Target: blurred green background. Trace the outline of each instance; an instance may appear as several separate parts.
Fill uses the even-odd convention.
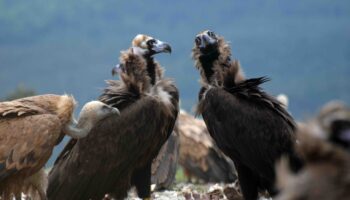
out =
[[[247,77],[268,76],[273,80],[265,85],[265,89],[275,95],[283,92],[289,96],[291,113],[299,120],[311,115],[326,102],[333,99],[338,99],[350,103],[350,0],[300,0],[292,1],[270,0],[190,1],[150,0],[144,1],[130,0],[126,1],[62,0],[0,0],[0,98],[7,98],[15,96],[13,90],[29,90],[27,94],[62,93],[73,94],[81,106],[88,101],[96,99],[105,85],[104,80],[111,79],[111,69],[118,61],[119,51],[128,48],[133,37],[139,33],[145,33],[170,43],[173,49],[172,55],[157,55],[157,58],[166,69],[166,76],[174,78],[180,90],[182,108],[191,111],[197,100],[199,75],[190,56],[194,38],[197,33],[205,29],[210,29],[223,36],[231,42],[234,57],[239,59]],[[61,144],[58,149],[65,145]]]

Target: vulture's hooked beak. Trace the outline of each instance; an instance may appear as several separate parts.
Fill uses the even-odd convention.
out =
[[[217,47],[218,41],[217,37],[214,32],[210,31],[204,31],[196,36],[195,41],[197,48],[199,48],[202,52],[203,53],[209,53],[215,49]]]
[[[169,44],[159,40],[155,40],[156,42],[155,41],[152,48],[151,48],[154,53],[154,54],[163,53],[171,53],[172,51],[171,46]]]
[[[122,71],[122,64],[118,64],[114,67],[113,68],[111,74],[112,72],[112,76],[114,76],[118,74]]]
[[[199,48],[206,48],[207,46],[212,44],[214,42],[212,42],[210,37],[207,35],[202,35],[201,38],[199,46]]]

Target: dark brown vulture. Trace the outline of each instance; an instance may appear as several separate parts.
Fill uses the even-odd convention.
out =
[[[176,125],[176,129],[180,136],[180,155],[179,164],[183,167],[185,175],[191,180],[192,176],[205,182],[217,183],[221,182],[226,183],[233,183],[237,178],[233,162],[222,153],[210,136],[203,120],[197,119],[184,111],[181,111]]]
[[[178,112],[178,105],[179,97],[177,89],[172,81],[162,78],[162,67],[154,60],[153,56],[158,53],[171,51],[170,45],[145,35],[137,35],[133,41],[131,48],[121,53],[120,63],[113,71],[119,73],[121,81],[107,81],[108,85],[100,97],[101,101],[120,110],[120,117],[109,117],[99,123],[92,129],[87,137],[77,141],[71,140],[57,159],[49,175],[49,184],[47,192],[48,199],[83,200],[89,199],[98,200],[104,197],[106,193],[117,199],[125,198],[129,189],[132,185],[136,186],[139,198],[150,198],[151,165],[153,160],[157,155],[159,151],[172,132]]]
[[[173,182],[174,182],[177,169],[177,165],[179,157],[179,136],[177,132],[173,130],[173,132],[168,139],[164,144],[159,152],[158,156],[153,160],[152,167],[152,175],[151,180],[152,186],[154,186],[153,190],[160,190],[169,189]]]
[[[337,143],[331,143],[326,139],[322,139],[316,136],[308,126],[299,127],[298,136],[299,141],[296,147],[297,151],[305,161],[304,167],[296,174],[292,173],[286,163],[288,162],[284,159],[280,162],[277,168],[277,173],[278,185],[281,189],[281,193],[276,198],[276,200],[329,200],[333,199],[340,200],[346,200],[350,199],[350,156],[349,152]],[[341,129],[344,130],[350,131],[350,126],[345,129]],[[330,132],[329,135],[338,134]]]
[[[295,138],[294,134],[295,126],[294,120],[282,106],[280,102],[262,90],[259,86],[268,80],[267,78],[255,78],[245,80],[241,72],[240,66],[237,60],[232,60],[230,47],[223,38],[210,31],[204,31],[196,36],[193,51],[193,57],[196,66],[199,70],[201,75],[202,85],[199,95],[198,114],[202,114],[204,120],[211,135],[220,149],[233,160],[237,171],[243,194],[246,200],[253,200],[257,199],[258,191],[268,190],[271,196],[277,192],[274,188],[275,175],[274,164],[276,160],[280,158],[282,154],[288,154],[296,169],[300,163],[294,152],[293,144],[295,143]]]
[[[35,175],[45,164],[51,155],[54,147],[61,141],[65,134],[69,135],[75,138],[80,138],[86,136],[95,123],[108,116],[120,113],[117,109],[109,106],[98,101],[93,101],[85,104],[80,114],[78,123],[72,118],[75,105],[73,97],[65,95],[41,95],[4,102],[0,102],[0,196],[3,199],[10,199],[12,195],[16,200],[21,199],[21,193],[24,186],[33,179],[31,176]],[[46,199],[45,191],[40,188],[36,188],[42,199]]]

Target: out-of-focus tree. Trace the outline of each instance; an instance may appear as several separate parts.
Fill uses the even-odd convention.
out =
[[[19,84],[15,89],[6,96],[0,100],[9,101],[20,98],[31,96],[35,95],[36,93],[34,89],[29,88],[22,84]]]

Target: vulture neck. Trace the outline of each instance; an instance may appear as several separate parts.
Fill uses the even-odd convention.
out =
[[[146,56],[145,58],[147,62],[147,70],[149,77],[150,75],[151,80],[151,84],[154,85],[156,81],[156,63],[154,62],[154,58],[150,56]]]
[[[93,123],[85,117],[80,116],[78,122],[74,119],[71,120],[70,123],[67,124],[65,128],[65,133],[75,139],[83,138],[84,137],[88,135],[93,126]]]
[[[210,83],[211,79],[212,75],[213,77],[214,72],[213,67],[214,69],[213,62],[219,58],[219,52],[220,51],[216,50],[211,53],[203,55],[202,54],[199,58],[199,62],[200,62],[206,78],[208,83]]]

